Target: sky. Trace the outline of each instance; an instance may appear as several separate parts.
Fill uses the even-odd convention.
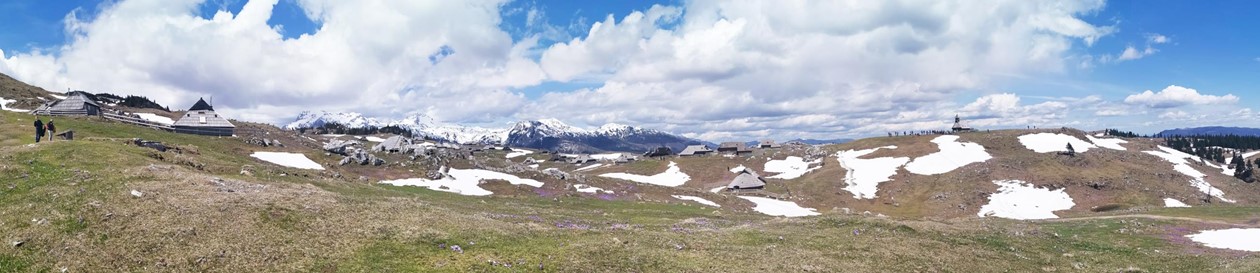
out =
[[[1260,40],[1260,1],[1001,1],[934,0],[850,1],[638,1],[188,0],[11,0],[0,3],[0,37],[0,72],[52,91],[81,90],[146,96],[174,109],[186,108],[201,97],[212,98],[217,110],[233,118],[284,125],[303,111],[352,111],[383,118],[423,115],[447,123],[500,127],[515,121],[554,118],[582,128],[617,123],[672,132],[708,141],[811,138],[830,139],[884,135],[891,131],[940,130],[949,128],[956,114],[978,129],[1074,127],[1089,130],[1112,128],[1150,134],[1165,129],[1214,125],[1260,127]]]

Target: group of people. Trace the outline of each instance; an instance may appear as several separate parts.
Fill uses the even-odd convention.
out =
[[[46,123],[43,122],[42,119],[36,118],[38,119],[34,122],[35,132],[35,142],[38,143],[42,139],[45,134],[48,136],[48,140],[52,142],[56,129],[53,119],[51,119]]]

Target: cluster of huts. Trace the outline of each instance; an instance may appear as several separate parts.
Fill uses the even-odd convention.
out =
[[[731,156],[740,156],[751,155],[757,149],[776,149],[782,147],[773,140],[763,140],[750,147],[747,143],[739,142],[722,142],[715,150],[703,144],[689,145],[677,154],[681,157],[702,156],[716,154]],[[803,145],[803,143],[797,143],[793,142],[788,145],[799,144]]]
[[[173,124],[169,125],[152,123],[133,116],[123,115],[119,111],[107,109],[94,99],[95,95],[82,91],[72,91],[67,93],[64,99],[48,102],[34,109],[31,113],[38,116],[100,116],[107,119],[118,120],[130,123],[138,123],[179,133],[215,136],[234,136],[235,126],[226,119],[215,112],[212,106],[203,99],[199,100]]]

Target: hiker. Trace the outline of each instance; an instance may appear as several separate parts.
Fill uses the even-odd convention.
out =
[[[56,132],[54,122],[50,117],[50,121],[46,123],[46,127],[48,132],[49,142],[53,141],[54,136]]]
[[[41,139],[43,135],[44,131],[44,125],[41,119],[37,118],[38,119],[34,122],[35,132],[35,142],[38,143]]]

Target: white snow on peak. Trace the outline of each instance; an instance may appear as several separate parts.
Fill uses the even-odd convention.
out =
[[[905,165],[905,169],[912,173],[923,175],[934,175],[947,173],[962,167],[974,163],[983,162],[993,158],[986,151],[984,147],[976,143],[966,142],[958,142],[959,136],[951,135],[943,135],[932,140],[938,147],[940,151],[932,154],[917,158]]]
[[[300,128],[306,128],[319,127],[326,124],[335,123],[347,126],[352,128],[373,127],[383,127],[383,123],[374,118],[365,117],[358,113],[352,112],[336,112],[320,111],[318,112],[304,111],[292,122],[284,126],[284,128],[292,130]]]
[[[1195,159],[1198,157],[1174,149],[1163,146],[1159,146],[1160,151],[1143,151],[1145,153],[1157,156],[1173,164],[1174,170],[1191,177],[1190,184],[1201,192],[1210,195],[1228,203],[1235,203],[1235,201],[1224,197],[1224,192],[1208,183],[1205,179],[1207,175],[1191,167],[1189,159]]]
[[[156,114],[148,113],[135,113],[142,119],[148,121],[166,125],[170,125],[174,124],[174,120],[168,117],[162,116]]]
[[[889,181],[891,176],[896,174],[898,168],[904,165],[909,161],[909,157],[886,157],[870,159],[864,159],[858,158],[882,149],[896,149],[897,145],[855,151],[851,150],[841,151],[836,154],[839,163],[846,171],[844,181],[847,186],[843,189],[850,192],[858,199],[871,199],[876,197],[878,184]]]
[[[1185,236],[1191,240],[1202,244],[1208,247],[1224,249],[1238,250],[1256,252],[1260,252],[1260,240],[1255,239],[1260,237],[1260,228],[1231,228],[1233,229],[1213,230],[1205,230],[1195,234]]]
[[[1019,140],[1025,147],[1038,153],[1063,152],[1067,152],[1066,145],[1071,144],[1076,152],[1081,153],[1085,152],[1092,148],[1098,147],[1091,143],[1082,140],[1073,136],[1055,133],[1038,133],[1036,134],[1031,134],[1018,137]]]
[[[272,152],[255,152],[250,156],[267,162],[287,167],[302,169],[321,170],[325,170],[322,166],[306,157],[304,154],[296,153]]]
[[[738,197],[753,202],[755,205],[753,209],[757,212],[773,216],[798,217],[820,215],[814,208],[808,208],[802,207],[794,202],[777,200],[763,197],[747,196],[736,196]]]
[[[632,181],[642,183],[671,187],[681,186],[690,180],[690,176],[682,172],[675,162],[671,161],[668,166],[668,169],[662,173],[650,176],[622,173],[610,173],[598,175],[602,177],[612,178]]]
[[[503,180],[513,185],[525,185],[537,188],[543,186],[544,183],[531,179],[525,179],[509,174],[485,170],[475,169],[455,169],[453,168],[448,171],[447,176],[441,179],[433,180],[418,178],[396,180],[380,181],[381,184],[388,184],[398,186],[415,186],[428,188],[432,190],[450,192],[463,195],[478,196],[484,196],[493,194],[493,193],[478,186],[486,180]]]
[[[989,196],[989,203],[981,207],[978,216],[983,217],[993,216],[997,217],[1022,220],[1035,219],[1044,219],[1059,218],[1052,212],[1071,209],[1075,205],[1072,199],[1063,189],[1053,190],[1038,188],[1023,181],[1015,180],[998,180],[992,182],[1000,186],[999,191]]]
[[[1124,151],[1128,149],[1119,144],[1128,143],[1125,140],[1116,138],[1097,138],[1093,136],[1087,136],[1090,142],[1091,142],[1099,147],[1115,150]]]
[[[703,198],[695,196],[679,195],[673,195],[671,196],[677,199],[692,201],[705,205],[715,207],[721,207],[719,204]]]
[[[1176,199],[1170,198],[1165,198],[1163,199],[1164,201],[1165,207],[1190,207],[1190,206]]]
[[[803,158],[795,156],[790,156],[783,160],[770,160],[765,163],[763,170],[768,173],[779,173],[778,175],[770,176],[769,178],[783,179],[788,180],[795,179],[811,171],[821,168],[821,166],[809,167],[809,165],[821,163],[822,159],[806,162]]]

